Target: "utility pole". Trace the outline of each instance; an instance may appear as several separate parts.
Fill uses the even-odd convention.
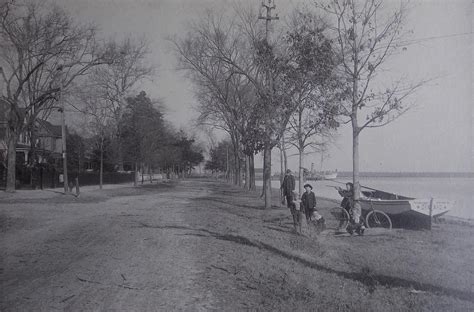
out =
[[[64,194],[69,193],[68,177],[67,170],[66,139],[66,135],[67,135],[66,131],[65,120],[65,107],[64,100],[62,95],[64,87],[63,79],[62,74],[63,76],[62,69],[64,68],[60,64],[57,69],[60,80],[60,94],[59,99],[61,103],[61,106],[59,110],[61,113],[61,120],[62,142],[62,148],[63,170]]]
[[[269,117],[266,115],[265,122],[265,128],[266,136],[264,146],[264,156],[263,188],[262,197],[264,194],[265,200],[265,209],[271,208],[271,150],[272,152],[270,133]],[[262,0],[260,11],[258,19],[262,19],[265,20],[265,38],[266,44],[269,48],[269,28],[271,20],[277,20],[279,19],[278,15],[272,16],[272,12],[276,7],[274,0]],[[266,73],[266,87],[270,96],[265,101],[265,114],[272,109],[270,106],[273,101],[273,84],[269,67],[267,64]],[[265,16],[261,13],[265,11]]]
[[[265,4],[265,0],[262,0],[260,13],[258,19],[264,19],[266,22],[266,40],[268,44],[269,27],[270,21],[273,20],[279,20],[278,14],[276,14],[272,18],[271,11],[277,8],[276,7],[274,0],[267,0]],[[266,10],[266,14],[264,17],[261,10],[265,9]]]

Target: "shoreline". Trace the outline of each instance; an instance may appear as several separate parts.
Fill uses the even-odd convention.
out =
[[[464,217],[462,217],[446,214],[442,216],[438,219],[443,223],[456,224],[461,224],[469,226],[474,226],[474,218]],[[329,202],[333,203],[338,206],[340,205],[341,200],[339,200],[332,198],[319,195],[318,196],[316,192],[316,198],[319,199]],[[277,199],[275,193],[279,194],[279,193],[280,189],[272,187],[272,199],[275,201],[279,202],[279,195]],[[261,186],[257,186],[257,190],[261,191]]]
[[[384,178],[388,178],[392,177],[397,178],[474,178],[474,172],[362,172],[358,175],[361,177],[370,178],[378,178],[376,177]],[[337,172],[337,178],[352,178],[352,172],[346,171]],[[279,180],[279,175],[272,175],[272,180]]]
[[[32,190],[24,189],[17,190],[13,193],[8,193],[4,191],[0,191],[0,203],[13,203],[16,201],[22,202],[26,200],[31,201],[38,200],[42,200],[59,196],[70,195],[75,196],[75,190],[70,194],[63,194],[63,188],[56,188],[54,189],[40,189]],[[441,217],[442,222],[446,222],[452,224],[462,224],[470,226],[474,226],[474,218],[464,217],[446,214]],[[101,191],[98,185],[89,185],[81,187],[81,192],[78,198],[99,193],[100,195]],[[127,188],[133,188],[133,182],[126,182],[128,183],[110,184],[104,184],[102,191],[105,191],[110,189]],[[326,196],[318,195],[316,191],[316,196],[318,199],[332,203],[338,206],[340,204],[340,200]],[[275,204],[280,202],[279,188],[272,187],[272,203]],[[152,184],[168,184],[173,181],[156,181]],[[150,182],[142,184],[140,182],[137,186],[138,188],[142,186],[150,185]],[[228,183],[224,180],[215,179],[215,180],[224,182],[231,186],[235,186],[231,183]],[[261,193],[261,186],[257,186],[257,193]],[[183,180],[177,179],[176,183]]]

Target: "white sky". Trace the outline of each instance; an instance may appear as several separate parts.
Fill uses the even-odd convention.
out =
[[[473,77],[474,67],[473,4],[472,0],[412,0],[412,8],[406,28],[414,31],[412,39],[435,37],[456,34],[470,34],[426,40],[410,47],[389,64],[393,80],[403,75],[413,80],[438,77],[412,97],[415,104],[412,110],[393,123],[381,128],[363,130],[360,140],[360,171],[474,171],[474,114]],[[151,42],[152,53],[150,61],[159,66],[159,76],[142,87],[151,97],[162,98],[168,108],[167,118],[177,126],[187,128],[196,114],[192,108],[194,102],[191,87],[182,75],[174,70],[175,61],[165,36],[183,33],[187,20],[197,18],[205,8],[213,6],[219,8],[231,1],[185,0],[55,0],[62,5],[75,17],[81,21],[92,21],[100,27],[104,36],[122,37],[126,35],[137,36],[145,35]],[[351,155],[352,151],[351,132],[350,127],[342,127],[336,144],[330,151],[331,158],[324,163],[325,169],[352,170]],[[282,18],[290,5],[299,1],[286,1],[276,0],[277,10]],[[308,169],[313,161],[319,167],[319,155],[309,155],[305,164]],[[275,152],[274,170],[279,171],[279,158]],[[297,169],[295,156],[290,162],[290,168]],[[260,0],[243,0],[259,6]]]

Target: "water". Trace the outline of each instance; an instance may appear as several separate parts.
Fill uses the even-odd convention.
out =
[[[446,199],[456,201],[452,211],[448,212],[449,215],[463,218],[474,219],[474,178],[437,178],[429,177],[425,178],[415,177],[376,177],[366,178],[362,177],[360,181],[361,185],[401,195],[417,198],[435,198]],[[340,186],[344,188],[346,182],[350,182],[352,178],[339,178],[333,181],[308,181],[313,187],[313,191],[319,196],[338,200],[342,200],[340,196],[333,186]],[[272,181],[272,188],[280,188],[280,182],[276,180]],[[257,185],[262,185],[262,181],[257,181]],[[298,181],[296,181],[296,190],[298,190]]]

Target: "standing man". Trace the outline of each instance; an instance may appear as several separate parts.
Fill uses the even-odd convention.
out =
[[[291,208],[292,203],[293,199],[293,192],[295,189],[295,179],[290,169],[289,168],[286,172],[286,173],[280,188],[283,196],[286,198],[287,208]]]

